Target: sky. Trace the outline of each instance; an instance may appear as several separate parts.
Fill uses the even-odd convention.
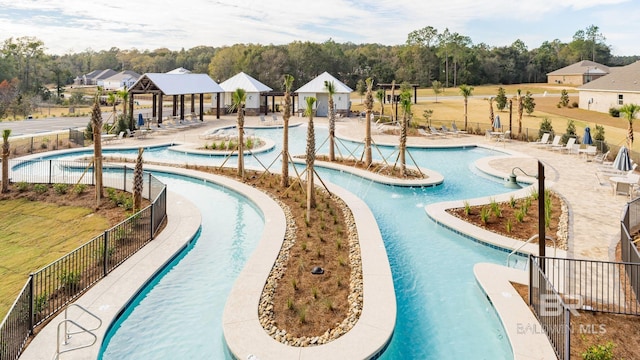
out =
[[[611,46],[613,55],[640,55],[640,1],[636,0],[414,0],[235,0],[110,0],[98,2],[83,0],[0,0],[0,41],[26,36],[31,36],[43,41],[48,54],[78,53],[89,49],[94,51],[107,50],[111,48],[147,50],[166,48],[172,50],[189,49],[200,45],[217,47],[243,43],[282,45],[295,41],[323,42],[330,39],[339,43],[377,43],[387,45],[402,45],[411,31],[431,25],[441,33],[445,28],[469,37],[473,44],[485,43],[490,46],[508,46],[518,39],[522,40],[530,50],[539,47],[543,42],[558,39],[563,42],[570,42],[576,31],[595,25],[605,37],[605,43]]]

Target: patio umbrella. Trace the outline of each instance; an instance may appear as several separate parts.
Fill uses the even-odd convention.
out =
[[[139,128],[140,127],[144,126],[144,119],[142,114],[140,113],[139,112],[137,124]]]
[[[501,127],[500,119],[499,115],[496,115],[492,126],[496,129],[500,129]]]
[[[614,161],[613,166],[615,168],[621,171],[628,171],[632,169],[632,167],[631,160],[629,156],[628,150],[625,146],[621,147]]]
[[[594,143],[593,142],[590,132],[590,128],[588,127],[586,127],[584,131],[584,135],[583,138],[582,143],[586,145],[590,145]]]

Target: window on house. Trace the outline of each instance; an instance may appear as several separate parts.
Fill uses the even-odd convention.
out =
[[[619,94],[618,97],[618,105],[623,105],[623,94]]]

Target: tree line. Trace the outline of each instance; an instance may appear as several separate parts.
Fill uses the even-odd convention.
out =
[[[90,49],[77,53],[58,55],[47,54],[45,45],[41,40],[31,37],[11,38],[4,40],[0,49],[0,83],[6,80],[5,87],[26,97],[34,95],[41,100],[57,99],[65,87],[73,83],[74,78],[98,69],[132,70],[142,74],[148,72],[166,72],[181,66],[196,73],[206,73],[220,83],[239,72],[244,71],[275,90],[281,91],[284,73],[295,77],[294,89],[306,83],[322,72],[327,71],[354,89],[367,78],[373,78],[376,83],[405,82],[431,88],[433,81],[439,81],[445,87],[457,87],[462,84],[476,85],[545,82],[547,73],[586,58],[610,66],[625,65],[637,60],[638,56],[619,57],[611,55],[611,48],[597,26],[592,25],[577,31],[570,42],[564,43],[557,39],[545,42],[539,47],[531,50],[519,39],[508,46],[492,46],[482,43],[474,44],[470,37],[444,29],[440,31],[430,26],[410,32],[405,43],[396,45],[338,43],[330,39],[322,43],[296,41],[283,45],[239,44],[220,47],[202,46],[174,51],[164,48],[152,50],[122,50],[115,47],[108,50],[94,51]]]

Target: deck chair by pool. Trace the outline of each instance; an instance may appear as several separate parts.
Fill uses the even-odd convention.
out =
[[[550,133],[544,133],[541,138],[537,141],[532,144],[536,145],[547,145],[549,141]]]
[[[561,137],[560,135],[556,135],[551,143],[546,146],[548,148],[553,150],[555,148],[559,147],[563,147],[565,146],[560,143]]]
[[[422,128],[418,128],[418,133],[422,136],[426,137],[427,138],[433,138],[434,134],[431,134],[427,132]]]
[[[442,131],[437,129],[433,126],[429,126],[429,128],[432,134],[437,136],[446,137],[446,133]]]
[[[453,132],[455,132],[457,134],[463,134],[461,135],[467,134],[467,131],[461,130],[458,129],[455,122],[452,122],[451,127]]]
[[[552,150],[556,150],[562,152],[566,151],[570,154],[573,149],[574,145],[576,141],[576,138],[569,138],[566,145],[562,146],[557,146],[552,149]]]

